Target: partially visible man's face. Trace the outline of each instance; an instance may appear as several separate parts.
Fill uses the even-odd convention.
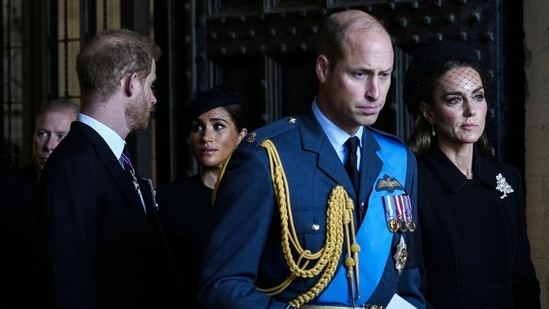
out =
[[[68,109],[66,110],[55,110],[47,112],[38,118],[36,122],[36,126],[34,134],[33,149],[33,162],[37,169],[41,172],[48,158],[59,143],[69,132],[71,123],[76,120],[76,116],[74,112]]]
[[[126,121],[131,131],[134,131],[147,128],[149,124],[150,115],[153,107],[157,102],[157,100],[154,94],[153,90],[156,79],[156,65],[154,60],[151,65],[151,71],[142,84],[140,83],[141,88],[137,93],[136,97],[131,101],[126,111]]]

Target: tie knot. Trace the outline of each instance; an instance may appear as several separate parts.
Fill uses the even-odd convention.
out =
[[[345,146],[347,149],[349,153],[355,153],[357,152],[357,148],[359,141],[358,137],[354,136],[352,137],[351,137],[345,142]]]

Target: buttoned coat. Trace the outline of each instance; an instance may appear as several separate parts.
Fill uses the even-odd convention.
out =
[[[305,292],[318,280],[318,276],[306,279],[297,279],[281,293],[272,297],[257,291],[256,287],[271,288],[283,282],[290,273],[282,251],[281,240],[280,216],[274,193],[268,157],[265,149],[258,144],[269,138],[277,148],[288,183],[291,207],[291,214],[300,245],[314,253],[324,247],[326,228],[326,212],[329,194],[336,185],[342,185],[351,195],[353,201],[357,200],[351,181],[336,152],[311,111],[307,110],[299,118],[287,117],[249,134],[242,141],[231,157],[218,187],[214,204],[213,234],[203,259],[200,296],[202,304],[207,308],[285,308],[292,299]],[[420,259],[418,232],[405,235],[409,251],[408,264],[402,275],[398,276],[393,259],[394,249],[399,238],[398,233],[393,236],[391,252],[387,251],[383,275],[368,303],[387,305],[394,293],[398,293],[418,308],[424,307],[423,297],[419,291],[419,279],[418,264]],[[383,163],[376,154],[380,147],[372,135],[373,129],[365,126],[362,142],[360,177],[361,185],[359,203],[366,203]],[[414,156],[407,150],[407,160],[401,164],[407,171],[405,182],[406,190],[411,195],[411,199],[415,204],[416,180],[416,164]],[[347,290],[341,292],[343,300],[347,298]],[[343,263],[343,254],[338,266]]]
[[[522,183],[520,172],[516,167],[483,158],[475,147],[473,157],[473,178],[469,179],[448,159],[438,146],[432,146],[427,156],[418,159],[418,204],[422,225],[425,268],[424,283],[427,287],[425,296],[428,302],[429,308],[540,308],[540,287],[530,255],[530,246],[527,234]]]
[[[152,200],[151,193],[140,178],[140,185],[147,208],[146,216],[139,197],[132,182],[103,138],[89,126],[80,122],[73,122],[69,133],[48,159],[39,182],[37,200],[40,228],[49,269],[53,301],[57,308],[174,308],[181,305],[177,297],[177,277]]]

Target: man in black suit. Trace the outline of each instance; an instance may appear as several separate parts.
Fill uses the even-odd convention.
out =
[[[178,296],[179,283],[156,212],[153,192],[134,170],[130,156],[124,152],[126,138],[130,133],[147,127],[152,106],[157,102],[152,90],[156,77],[156,61],[160,56],[160,50],[151,38],[128,30],[104,30],[86,44],[77,56],[76,65],[81,91],[81,111],[67,136],[48,160],[39,182],[37,201],[40,213],[39,225],[48,264],[48,276],[53,304],[57,308],[172,308],[184,306]]]
[[[38,279],[39,264],[40,260],[35,250],[36,246],[36,218],[34,210],[35,196],[39,177],[46,161],[58,144],[68,133],[72,122],[76,119],[79,109],[78,105],[67,99],[53,100],[44,107],[35,120],[32,149],[32,162],[27,165],[8,174],[0,183],[0,194],[2,201],[0,205],[0,308],[43,308],[43,300],[38,294],[40,290]]]

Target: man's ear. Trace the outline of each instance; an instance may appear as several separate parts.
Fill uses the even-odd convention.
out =
[[[330,64],[328,58],[324,55],[320,55],[317,57],[316,66],[316,71],[317,77],[320,82],[325,82],[328,74],[329,74],[329,70]]]
[[[138,78],[138,74],[134,72],[124,78],[124,88],[126,95],[130,97],[133,95],[137,88]]]

